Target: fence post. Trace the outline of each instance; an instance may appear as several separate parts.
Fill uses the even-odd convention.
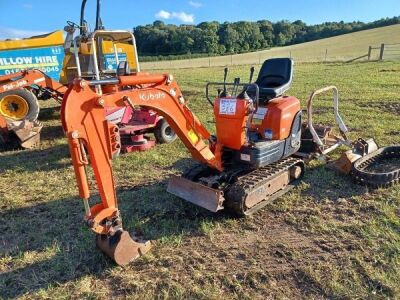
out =
[[[211,57],[209,57],[209,67],[211,67]]]
[[[380,56],[379,60],[381,61],[385,59],[384,58],[385,45],[383,42],[381,45],[380,52]]]
[[[328,49],[326,47],[325,58],[325,64],[327,61]]]
[[[233,66],[233,54],[231,54],[231,66]]]
[[[372,60],[371,59],[372,50],[372,46],[369,46],[368,55],[368,61]]]

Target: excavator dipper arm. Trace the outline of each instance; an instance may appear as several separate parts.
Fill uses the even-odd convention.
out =
[[[100,235],[112,236],[116,232],[122,230],[122,223],[119,213],[111,161],[114,154],[118,152],[120,145],[118,129],[115,125],[107,121],[105,117],[105,107],[139,106],[149,108],[156,111],[165,118],[188,149],[194,158],[218,170],[222,170],[221,162],[218,154],[213,153],[206,141],[210,138],[210,134],[186,105],[180,89],[170,75],[152,75],[139,73],[131,76],[120,76],[116,82],[114,92],[101,95],[95,92],[92,85],[98,86],[102,84],[101,80],[92,82],[76,79],[64,97],[61,113],[64,130],[67,136],[73,164],[81,197],[84,202],[87,223],[94,232]],[[90,194],[88,181],[86,175],[85,169],[90,163],[92,167],[100,196],[101,202],[90,207],[88,201]],[[110,80],[104,80],[104,85],[110,84]],[[131,88],[135,86],[144,86],[144,88]],[[104,252],[108,253],[107,248]]]

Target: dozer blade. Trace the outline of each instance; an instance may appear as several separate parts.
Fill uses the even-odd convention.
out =
[[[39,122],[32,122],[24,121],[20,126],[13,129],[15,133],[15,135],[19,138],[21,147],[25,149],[32,149],[37,147],[40,143],[40,133],[42,129],[43,125]]]
[[[145,242],[137,241],[133,240],[130,235],[127,231],[118,231],[115,235],[110,237],[105,235],[96,235],[96,243],[97,247],[116,262],[119,266],[125,266],[134,260],[143,255],[150,250],[151,246],[150,241]]]
[[[21,132],[15,132],[17,137],[20,139],[20,144],[22,148],[27,149],[33,149],[37,147],[40,143],[40,133],[35,132],[31,132],[28,134],[25,133],[21,134],[19,133]]]
[[[176,176],[172,176],[169,181],[167,191],[172,194],[185,200],[209,210],[215,212],[224,208],[223,205],[224,200],[223,192],[189,180],[185,178]]]

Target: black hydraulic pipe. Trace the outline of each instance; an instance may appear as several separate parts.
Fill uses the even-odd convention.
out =
[[[83,33],[84,30],[83,27],[84,29],[84,22],[85,8],[87,0],[83,0],[81,5],[81,9],[80,26],[80,35],[83,35],[84,31]]]
[[[101,0],[97,0],[96,17],[96,25],[95,30],[99,30],[103,28],[100,27],[102,27],[100,14],[101,8]]]
[[[89,81],[89,86],[102,85],[112,85],[119,84],[120,82],[118,78],[108,78],[110,79],[93,80]]]

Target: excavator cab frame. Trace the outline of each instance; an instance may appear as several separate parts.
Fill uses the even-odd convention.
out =
[[[70,50],[72,45],[72,51],[70,51],[73,56],[74,64],[66,67],[66,72],[63,81],[71,81],[76,78],[83,78],[89,80],[97,80],[104,79],[110,76],[115,76],[120,62],[120,55],[125,55],[130,68],[134,72],[140,72],[140,68],[136,44],[136,40],[132,32],[124,30],[106,30],[103,25],[100,17],[101,11],[101,1],[97,0],[96,13],[96,24],[93,32],[89,32],[88,24],[85,19],[85,12],[87,0],[83,0],[81,6],[80,24],[68,21],[68,26],[64,29],[68,32],[64,49]],[[108,59],[116,62],[106,66],[106,60]],[[74,36],[75,29],[79,29],[79,34]],[[66,62],[70,61],[71,57],[67,57]],[[108,55],[113,57],[106,58]],[[106,68],[112,65],[112,68]]]

